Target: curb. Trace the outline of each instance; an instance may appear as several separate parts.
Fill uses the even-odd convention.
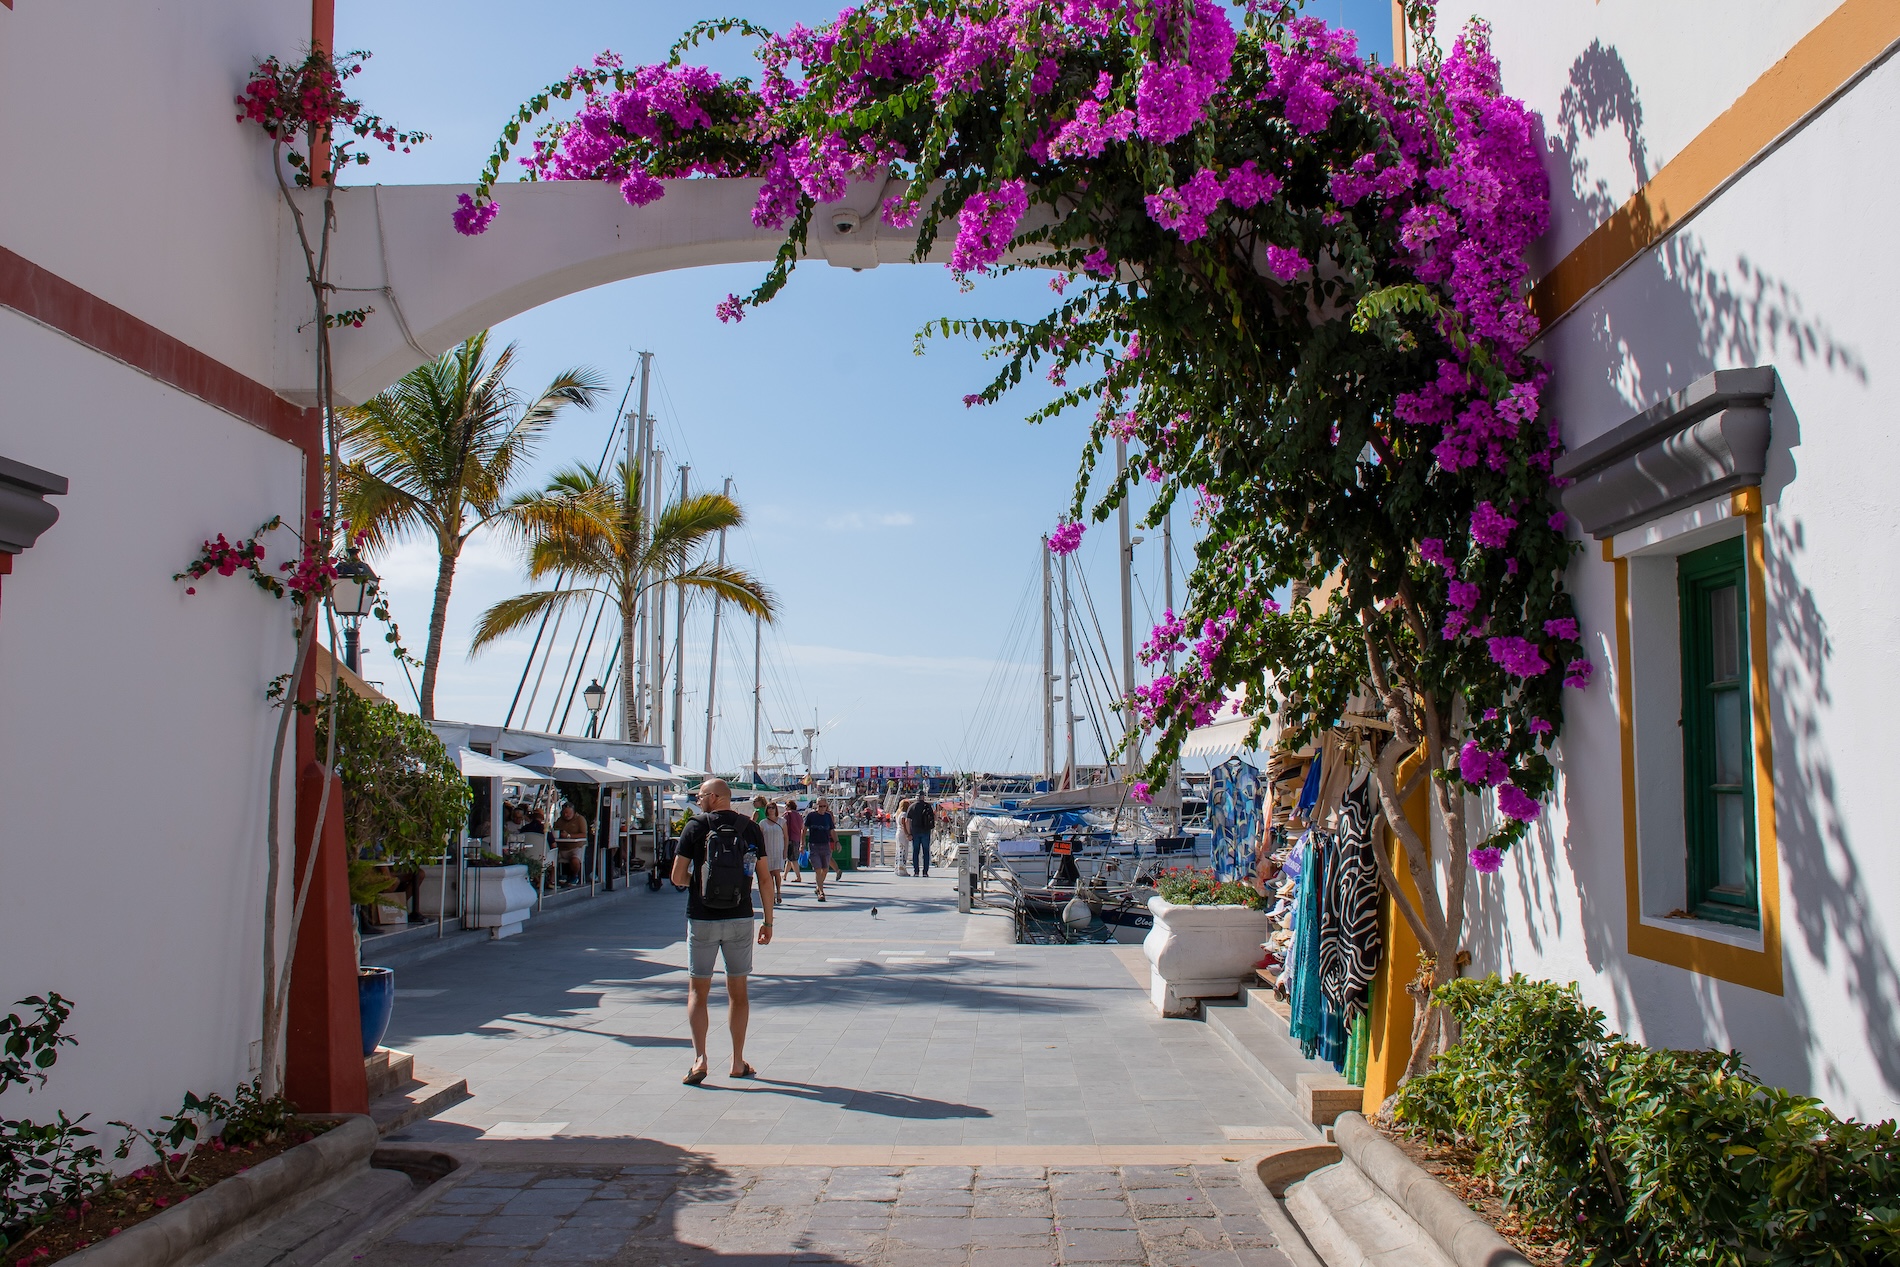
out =
[[[1529,1262],[1492,1227],[1445,1186],[1374,1129],[1360,1113],[1344,1113],[1334,1124],[1335,1139],[1343,1156],[1407,1213],[1457,1267],[1530,1267]]]
[[[1285,1187],[1277,1176],[1286,1175],[1297,1178],[1315,1167],[1336,1159],[1336,1151],[1325,1145],[1323,1154],[1310,1146],[1296,1145],[1291,1148],[1247,1157],[1238,1166],[1241,1186],[1253,1195],[1282,1255],[1295,1267],[1328,1267],[1309,1244],[1304,1233],[1287,1211],[1274,1187]]]
[[[76,1267],[185,1267],[203,1261],[273,1219],[366,1167],[381,1139],[372,1120],[366,1115],[349,1115],[329,1131],[199,1193],[160,1214],[62,1260]]]

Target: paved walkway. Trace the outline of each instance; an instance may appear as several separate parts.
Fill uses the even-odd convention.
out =
[[[723,988],[715,986],[710,1080],[698,1089],[681,1085],[692,1054],[686,1022],[683,896],[637,888],[586,914],[402,969],[389,1045],[468,1079],[474,1098],[394,1139],[451,1151],[466,1166],[430,1193],[424,1210],[362,1252],[364,1264],[477,1264],[513,1262],[946,1264],[1128,1263],[1285,1266],[1235,1165],[1245,1157],[1314,1138],[1201,1023],[1160,1020],[1147,1001],[1140,947],[1014,947],[1005,919],[956,912],[952,880],[860,872],[817,905],[808,884],[792,887],[773,946],[759,948],[747,1055],[760,1077],[730,1080]]]

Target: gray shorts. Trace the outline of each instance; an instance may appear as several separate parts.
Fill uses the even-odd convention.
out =
[[[689,976],[694,980],[713,978],[716,963],[723,952],[725,970],[728,977],[750,975],[753,967],[753,952],[756,929],[753,919],[748,917],[716,920],[688,919]]]

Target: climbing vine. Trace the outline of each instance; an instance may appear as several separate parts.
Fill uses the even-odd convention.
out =
[[[1426,0],[1407,4],[1410,67],[1365,59],[1352,37],[1275,0],[1250,0],[1243,11],[1209,0],[874,0],[821,28],[775,33],[736,20],[696,25],[661,64],[632,67],[605,53],[524,105],[454,218],[461,232],[481,233],[499,214],[491,193],[510,157],[528,179],[607,180],[634,206],[664,197],[669,178],[759,177],[754,222],[786,234],[759,287],[718,307],[724,321],[774,297],[807,252],[814,211],[871,182],[884,224],[913,231],[920,261],[947,235],[949,265],[967,280],[1031,267],[1051,272],[1052,306],[1037,320],[941,321],[931,333],[985,340],[1001,361],[995,379],[965,402],[984,406],[1038,372],[1058,389],[1032,422],[1080,408],[1094,418],[1070,512],[1050,548],[1068,551],[1142,481],[1156,488],[1150,524],[1184,499],[1203,528],[1184,612],[1168,612],[1142,658],[1185,657],[1181,668],[1131,692],[1126,707],[1154,738],[1146,779],[1163,779],[1186,734],[1233,692],[1258,719],[1277,713],[1295,744],[1337,723],[1355,697],[1390,729],[1376,756],[1378,793],[1419,893],[1411,898],[1388,865],[1383,878],[1429,959],[1418,997],[1457,973],[1468,872],[1497,870],[1551,794],[1564,687],[1587,688],[1592,669],[1563,579],[1575,547],[1552,497],[1559,428],[1541,409],[1546,372],[1533,356],[1526,251],[1548,221],[1541,121],[1503,91],[1485,26],[1472,23],[1442,52]],[[726,79],[684,59],[701,40],[735,35],[757,42],[758,78]],[[1400,807],[1423,782],[1452,856],[1435,858]],[[1443,1009],[1422,1008],[1414,1063],[1451,1036]],[[1127,472],[1096,473],[1110,445],[1128,446]],[[1272,597],[1295,586],[1321,595],[1283,607]]]

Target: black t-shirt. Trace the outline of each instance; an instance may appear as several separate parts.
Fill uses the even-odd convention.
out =
[[[907,812],[908,827],[913,835],[934,829],[934,812],[927,801],[920,800],[913,804]]]
[[[749,817],[727,809],[696,816],[684,829],[677,846],[678,855],[691,861],[691,879],[687,908],[687,918],[696,920],[753,919],[751,885],[747,886],[744,898],[737,907],[709,910],[701,904],[700,869],[704,861],[707,837],[712,828],[711,820],[716,817],[723,823],[737,823],[748,852],[758,858],[766,856],[763,836],[756,822]]]
[[[831,844],[835,822],[831,813],[823,811],[815,811],[806,816],[804,825],[806,839],[813,844]]]

